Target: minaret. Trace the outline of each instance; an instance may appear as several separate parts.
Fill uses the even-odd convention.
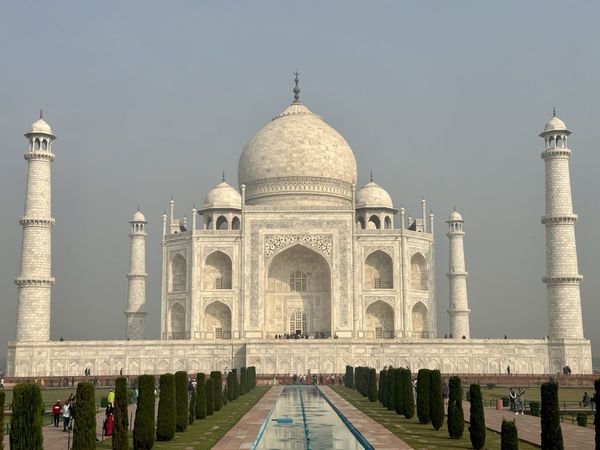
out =
[[[582,277],[578,271],[575,231],[577,215],[573,213],[569,169],[570,150],[567,144],[567,137],[571,134],[564,122],[557,117],[555,110],[553,116],[546,124],[544,130],[539,136],[544,139],[545,148],[541,155],[545,163],[545,215],[541,218],[546,230],[546,274],[543,280],[547,287],[547,294],[549,325],[549,338],[554,339],[583,339],[582,314],[580,296],[580,284]]]
[[[145,245],[146,235],[145,226],[147,222],[144,215],[138,210],[134,215],[130,222],[131,226],[131,231],[129,235],[131,239],[130,260],[130,269],[127,275],[128,281],[128,307],[125,313],[127,317],[127,339],[132,340],[143,340],[144,320],[146,314],[143,310],[145,301],[145,288],[147,275],[145,271]]]
[[[447,275],[449,279],[449,307],[448,312],[450,320],[450,332],[453,338],[459,339],[463,337],[470,338],[470,333],[469,318],[470,310],[468,306],[467,286],[466,279],[468,274],[465,270],[464,245],[464,236],[463,225],[464,221],[461,215],[454,209],[448,220],[449,228],[447,235],[449,239],[449,271]]]
[[[16,335],[16,342],[35,341],[49,341],[50,335],[51,290],[55,282],[51,274],[51,232],[54,221],[51,212],[51,165],[55,157],[52,151],[52,143],[55,138],[50,127],[43,119],[41,110],[40,119],[33,123],[31,131],[24,135],[28,138],[28,148],[24,156],[28,164],[26,193],[24,215],[19,219],[23,229],[23,236],[20,274],[15,281],[18,286],[18,305]]]

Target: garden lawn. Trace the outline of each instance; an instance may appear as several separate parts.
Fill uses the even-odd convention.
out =
[[[593,385],[589,387],[559,387],[559,402],[577,402],[581,401],[585,391],[591,396],[593,396],[594,390]],[[481,388],[483,399],[487,401],[496,400],[497,398],[508,397],[509,388],[505,387],[495,387],[491,389],[487,388],[484,384]],[[532,401],[540,401],[540,386],[535,387],[523,387],[525,390],[525,399],[527,402]],[[516,385],[514,387],[516,391],[520,386]],[[463,385],[463,393],[465,388]]]
[[[448,436],[446,419],[440,431],[435,431],[431,424],[421,425],[417,418],[407,419],[383,407],[377,402],[371,402],[355,390],[340,386],[336,386],[331,388],[364,413],[385,427],[415,449],[420,450],[472,449],[469,437],[468,424],[466,424],[462,439],[452,439]],[[486,449],[500,449],[500,434],[488,429],[486,433]],[[519,450],[532,450],[538,448],[520,440],[519,445]],[[465,411],[465,416],[468,417],[470,411]]]
[[[75,396],[76,387],[70,388],[55,388],[41,389],[42,399],[46,409],[54,404],[58,399],[63,403],[68,398],[71,393]],[[95,390],[96,400],[98,403],[102,397],[106,397],[110,389],[106,388],[100,388]],[[3,390],[6,394],[5,405],[7,406],[11,404],[13,395],[13,390]]]
[[[164,442],[160,442],[156,441],[153,449],[183,449],[206,450],[212,448],[263,396],[270,388],[270,386],[258,386],[236,400],[229,402],[211,416],[201,420],[196,420],[192,425],[188,425],[187,430],[181,433],[177,433],[172,441]],[[109,437],[104,443],[97,445],[98,449],[111,449],[111,440]],[[130,448],[134,448],[131,441]]]

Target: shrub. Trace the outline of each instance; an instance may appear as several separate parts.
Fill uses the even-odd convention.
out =
[[[425,424],[431,422],[430,407],[430,369],[421,369],[418,371],[417,382],[417,415],[420,423]]]
[[[404,398],[403,402],[404,404],[403,414],[407,419],[411,419],[415,413],[415,408],[413,388],[411,371],[408,368],[403,370],[402,384],[403,386],[402,391]]]
[[[380,371],[379,375],[378,394],[378,399],[380,403],[384,406],[385,406],[385,388],[386,390],[385,384],[385,380],[387,369],[385,369]]]
[[[377,388],[376,371],[374,368],[370,368],[372,369],[369,369],[369,382],[368,397],[370,402],[376,402],[377,400]]]
[[[240,395],[244,395],[247,391],[247,381],[248,383],[247,376],[247,368],[245,367],[241,367],[240,372]]]
[[[394,409],[396,413],[400,415],[403,414],[404,410],[403,381],[403,371],[406,370],[402,368],[398,368],[393,370],[394,386]]]
[[[542,384],[541,389],[541,445],[543,449],[554,450],[563,450],[564,448],[560,424],[560,420],[558,400],[558,384],[554,382]]]
[[[576,417],[578,426],[585,427],[587,427],[587,422],[588,422],[587,418],[587,414],[583,412],[579,412]]]
[[[394,368],[390,366],[388,369],[386,377],[386,388],[387,392],[386,399],[387,404],[386,405],[389,411],[395,410],[395,392],[396,386],[395,388]]]
[[[596,448],[600,448],[600,377],[594,381],[595,392],[594,397],[595,407],[596,409],[594,421],[595,427],[595,444]]]
[[[206,407],[207,415],[212,415],[214,412],[214,381],[212,378],[208,378],[206,381],[205,387],[206,391]]]
[[[175,375],[167,373],[160,376],[160,392],[158,408],[156,434],[156,441],[168,441],[172,440],[175,434],[177,413],[175,402],[175,395],[176,391],[175,384]]]
[[[473,448],[476,450],[482,449],[485,444],[486,433],[485,426],[485,419],[480,386],[477,384],[471,384],[469,392],[470,396],[470,423],[469,428],[470,438]]]
[[[227,376],[227,392],[228,400],[230,401],[234,400],[235,390],[235,388],[233,378],[233,373],[229,372]]]
[[[442,426],[444,422],[445,413],[444,412],[444,402],[442,396],[442,380],[440,371],[436,369],[430,372],[430,415],[432,424],[435,430],[439,430]]]
[[[42,422],[43,406],[41,392],[39,386],[35,384],[17,384],[13,389],[12,412],[10,423],[10,433],[9,440],[11,450],[43,450]]]
[[[232,400],[236,400],[239,396],[240,394],[239,389],[239,385],[237,375],[237,369],[233,368],[231,371],[232,383],[232,394],[231,398]]]
[[[76,413],[73,431],[73,441],[72,450],[90,450],[96,448],[96,419],[95,396],[94,385],[90,382],[80,382],[77,387],[75,399],[76,407]]]
[[[494,383],[489,383],[487,384],[486,385],[487,389],[492,390],[496,388],[496,384]]]
[[[220,371],[212,371],[210,374],[210,378],[213,379],[214,399],[214,411],[219,411],[222,406],[222,375]]]
[[[196,419],[202,419],[206,418],[207,413],[206,406],[206,398],[205,377],[205,373],[197,373],[196,379],[197,383],[196,388]]]
[[[223,388],[223,396],[222,398],[224,407],[228,402],[228,388],[227,383]]]
[[[127,389],[127,380],[123,377],[116,378],[115,394],[114,417],[114,426],[112,442],[112,450],[127,450],[129,447],[129,443],[127,431],[128,429],[128,412]]]
[[[4,430],[4,415],[5,397],[5,393],[4,391],[0,391],[0,434],[4,435],[3,434]],[[3,439],[0,439],[0,450],[4,449],[3,443]]]
[[[249,389],[254,389],[256,386],[256,367],[254,366],[252,366],[248,368],[249,372]]]
[[[540,402],[536,401],[531,401],[530,403],[529,401],[530,413],[533,417],[534,416],[538,417],[540,414]]]
[[[175,394],[176,416],[176,432],[184,432],[187,428],[189,420],[188,389],[188,379],[186,371],[177,371],[175,374]]]
[[[354,388],[354,370],[352,366],[348,365],[346,365],[346,370],[344,378],[344,383],[347,388],[355,389]]]
[[[139,391],[133,433],[133,448],[136,450],[151,450],[154,444],[155,428],[155,398],[154,389],[155,381],[154,376],[148,375],[141,375],[138,380],[138,389]]]
[[[518,450],[519,448],[518,431],[514,420],[512,421],[507,421],[503,419],[501,429],[501,450]]]
[[[462,406],[462,391],[461,378],[454,376],[449,379],[449,395],[447,415],[448,415],[447,423],[449,436],[454,439],[462,437],[464,430],[464,414]]]
[[[196,390],[192,390],[190,393],[189,398],[189,405],[188,422],[191,426],[193,424],[195,419],[196,403]]]

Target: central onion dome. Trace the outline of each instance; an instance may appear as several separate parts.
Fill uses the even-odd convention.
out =
[[[259,131],[246,145],[240,157],[238,167],[238,180],[240,185],[246,185],[246,204],[325,205],[351,206],[352,196],[352,187],[356,182],[356,162],[351,148],[344,138],[317,115],[313,113],[296,98],[294,102]],[[296,85],[295,93],[297,98],[299,90]]]

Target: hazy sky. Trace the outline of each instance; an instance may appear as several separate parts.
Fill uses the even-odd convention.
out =
[[[293,70],[301,70],[301,100],[347,138],[356,155],[361,186],[373,168],[375,178],[410,215],[417,215],[424,195],[435,213],[436,241],[438,335],[448,332],[447,229],[445,222],[454,204],[464,217],[472,336],[544,337],[547,333],[544,248],[542,140],[538,136],[556,104],[559,115],[573,131],[571,169],[580,267],[585,335],[592,340],[594,355],[600,355],[599,265],[600,249],[599,167],[600,57],[600,2],[507,1],[503,2],[460,1],[418,2],[378,1],[322,1],[156,2],[147,0],[124,2],[4,2],[0,10],[0,133],[3,161],[0,167],[0,358],[15,333],[17,293],[13,280],[18,275],[22,234],[18,219],[24,208],[26,133],[42,107],[57,137],[53,173],[53,263],[52,338],[124,338],[129,244],[129,219],[139,204],[149,221],[146,336],[159,338],[161,215],[173,195],[178,215],[189,212],[220,179],[222,169],[236,187],[237,160],[247,140],[292,100]]]

